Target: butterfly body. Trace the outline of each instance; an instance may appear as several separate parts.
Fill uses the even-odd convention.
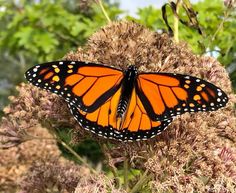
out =
[[[67,102],[71,112],[81,127],[105,138],[111,138],[123,141],[143,140],[154,137],[162,132],[172,121],[175,116],[188,112],[209,111],[214,111],[225,106],[228,101],[227,95],[218,87],[204,80],[187,75],[168,73],[138,73],[137,68],[133,65],[129,67],[125,71],[115,68],[99,64],[76,61],[56,61],[38,65],[29,69],[25,75],[27,80],[34,85],[57,94],[61,96]]]
[[[120,97],[118,106],[117,111],[117,115],[115,115],[119,118],[121,118],[123,117],[129,103],[134,86],[135,85],[136,77],[138,73],[137,68],[133,65],[132,65],[128,67],[128,68],[124,73],[124,77],[122,83],[122,92],[121,97]]]

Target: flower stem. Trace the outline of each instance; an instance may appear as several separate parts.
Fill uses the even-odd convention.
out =
[[[182,1],[178,0],[176,2],[176,13],[177,15],[175,15],[174,13],[174,39],[177,44],[179,41],[179,18],[178,18],[177,14],[178,16],[180,4],[181,2]]]
[[[100,145],[105,156],[107,160],[107,165],[110,169],[113,175],[115,180],[117,181],[119,187],[120,185],[120,183],[119,178],[117,172],[117,168],[113,165],[109,164],[110,155],[106,152],[109,152],[110,150],[107,144],[98,143],[100,144],[98,145]]]
[[[128,180],[128,169],[129,165],[128,167],[128,161],[127,156],[124,161],[124,186],[126,191],[128,191],[129,187]]]
[[[132,189],[129,193],[134,193],[138,192],[140,188],[141,188],[148,178],[147,173],[148,175],[148,169],[146,169],[142,176],[141,176],[139,180]]]
[[[216,36],[223,27],[224,24],[227,18],[228,18],[229,12],[227,9],[225,13],[224,12],[224,17],[220,24],[219,25],[219,26],[215,32],[211,39],[211,43],[212,42],[214,41]]]
[[[67,144],[62,140],[61,140],[59,136],[57,135],[56,130],[51,124],[50,122],[46,121],[41,124],[44,125],[47,129],[48,127],[49,132],[53,135],[54,139],[55,140],[59,143],[65,148],[72,154],[81,162],[87,167],[89,168],[92,173],[97,174],[97,171],[92,168],[84,159]]]
[[[97,171],[92,168],[82,157],[77,154],[77,152],[75,152],[72,148],[59,138],[57,137],[56,136],[56,140],[64,147],[72,154],[80,161],[87,167],[89,168],[92,173],[97,174]]]
[[[112,22],[111,21],[103,5],[102,0],[95,0],[99,5],[102,10],[102,11],[108,22]]]

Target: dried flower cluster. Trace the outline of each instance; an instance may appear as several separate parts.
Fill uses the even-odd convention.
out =
[[[110,158],[109,163],[113,167],[119,162],[124,160],[124,152],[128,153],[132,165],[141,168],[147,168],[155,174],[155,178],[153,182],[154,191],[165,192],[169,190],[176,192],[190,192],[187,190],[206,191],[216,188],[215,183],[220,182],[218,190],[224,188],[229,191],[236,190],[236,184],[234,184],[236,167],[235,159],[236,153],[235,143],[236,131],[236,122],[235,111],[233,105],[236,101],[231,89],[231,83],[225,69],[214,58],[202,56],[202,57],[192,54],[184,43],[177,45],[167,36],[151,32],[147,29],[137,24],[128,22],[118,22],[110,24],[96,33],[90,38],[86,51],[80,49],[75,53],[71,53],[66,56],[66,59],[90,61],[103,63],[125,69],[130,64],[134,64],[139,67],[139,71],[158,71],[182,73],[200,77],[211,82],[220,87],[228,94],[230,101],[227,107],[216,112],[206,113],[186,114],[176,119],[164,133],[156,138],[147,142],[128,144],[122,144],[118,143],[115,147],[106,152]],[[226,148],[230,155],[227,160],[222,159],[222,153]],[[220,180],[224,178],[227,186]]]
[[[124,69],[130,64],[134,64],[138,67],[140,71],[153,71],[174,72],[193,75],[205,79],[222,88],[228,95],[230,100],[226,108],[213,112],[204,113],[186,114],[176,118],[166,131],[161,135],[151,140],[141,142],[127,143],[123,143],[115,141],[109,141],[95,137],[93,137],[101,143],[113,143],[114,145],[104,151],[108,158],[109,165],[114,168],[127,157],[131,166],[141,170],[148,170],[152,178],[150,189],[155,192],[236,192],[236,186],[235,182],[236,176],[236,149],[235,145],[236,141],[236,121],[235,110],[233,106],[236,100],[231,88],[231,83],[225,69],[214,58],[202,56],[196,56],[189,51],[186,44],[182,43],[177,45],[166,35],[152,32],[142,26],[132,22],[120,21],[122,22],[113,22],[90,37],[89,41],[84,49],[80,48],[74,53],[72,52],[66,55],[64,59],[71,60],[77,60],[101,63]],[[6,117],[0,134],[4,137],[5,147],[16,145],[25,140],[25,135],[28,135],[28,129],[38,123],[44,123],[46,120],[55,127],[66,125],[73,129],[75,136],[73,142],[79,142],[91,134],[85,131],[76,124],[69,112],[64,102],[58,97],[29,85],[22,85],[19,89],[20,93],[18,97],[13,99],[12,103],[6,110]],[[77,192],[89,192],[92,188],[103,191],[107,190],[108,187],[116,192],[110,180],[100,181],[95,177],[87,176],[85,181],[81,180],[76,189]],[[20,129],[14,126],[16,121]]]
[[[0,162],[0,192],[12,192],[11,189],[16,189],[18,179],[26,172],[33,162],[40,160],[40,159],[45,160],[51,157],[57,157],[61,154],[53,137],[46,129],[39,125],[44,120],[50,119],[52,124],[56,122],[55,126],[59,126],[66,123],[70,118],[73,119],[69,114],[63,114],[66,107],[65,103],[60,104],[60,100],[56,97],[44,91],[40,91],[39,89],[25,84],[23,84],[16,89],[19,91],[18,97],[10,97],[11,103],[9,106],[4,109],[5,115],[1,120],[0,135],[0,146],[3,150],[0,149],[0,153],[1,157]],[[38,137],[40,139],[33,140]]]
[[[70,192],[81,193],[81,192],[86,193],[99,192],[104,193],[108,191],[112,193],[125,193],[125,191],[121,189],[116,189],[114,181],[110,179],[103,174],[92,174],[89,169],[83,166],[80,166],[72,162],[61,159],[59,160],[54,158],[54,159],[41,160],[34,162],[27,172],[19,181],[19,188],[21,193],[43,193],[48,192],[50,193],[55,192],[72,193]]]
[[[26,172],[33,162],[37,161],[41,159],[45,160],[49,157],[59,157],[60,153],[55,140],[45,140],[31,140],[21,144],[21,145],[7,149],[0,149],[0,192],[8,193],[15,192],[19,178]],[[52,138],[51,134],[44,128],[37,126],[30,131],[31,135],[39,136],[42,138]],[[29,130],[25,130],[26,133],[29,134]],[[10,121],[8,119],[8,125],[10,125]],[[21,138],[21,135],[16,137]],[[7,129],[13,129],[12,127]],[[16,131],[15,127],[13,131]],[[14,143],[14,141],[10,143]]]
[[[77,2],[79,9],[79,11],[85,14],[89,12],[91,7],[93,3],[93,0],[81,0]]]
[[[224,4],[226,8],[231,9],[235,8],[236,4],[236,1],[234,0],[224,0]]]
[[[86,193],[99,192],[104,193],[108,192],[113,193],[125,193],[127,192],[121,189],[116,189],[116,188],[113,181],[104,175],[102,174],[99,175],[94,175],[86,176],[82,179],[79,182],[75,190],[75,193]]]
[[[29,169],[27,174],[21,179],[19,183],[21,192],[26,193],[45,193],[45,191],[50,192],[73,192],[81,178],[85,176],[89,176],[91,174],[87,168],[80,166],[68,161],[50,160],[40,161],[34,163]]]

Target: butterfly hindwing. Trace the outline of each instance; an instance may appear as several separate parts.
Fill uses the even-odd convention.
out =
[[[171,122],[172,118],[168,120],[162,121],[152,121],[149,117],[134,89],[133,90],[129,105],[125,116],[123,120],[117,118],[117,108],[122,89],[121,88],[100,107],[95,111],[91,113],[85,112],[82,111],[73,105],[69,104],[69,107],[73,115],[80,125],[87,130],[106,138],[111,138],[123,141],[143,140],[154,137],[162,132]]]
[[[194,77],[186,75],[166,73],[142,73],[138,75],[137,81],[135,86],[138,91],[138,94],[148,114],[152,120],[164,120],[174,116],[182,114],[186,112],[209,111],[214,111],[226,105],[228,101],[228,97],[221,89],[210,83],[201,79]]]
[[[44,89],[48,90],[61,96],[68,102],[88,112],[94,111],[116,92],[120,86],[123,76],[123,72],[117,69],[110,67],[98,64],[88,63],[76,61],[56,61],[53,62],[37,65],[28,70],[25,74],[27,80],[34,85]]]

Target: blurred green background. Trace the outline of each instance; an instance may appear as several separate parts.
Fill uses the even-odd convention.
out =
[[[95,31],[107,24],[107,22],[100,8],[96,2],[91,0],[0,0],[0,99],[0,113],[8,101],[8,96],[15,94],[15,85],[25,81],[23,74],[30,67],[35,64],[62,58],[66,53],[77,48],[85,43],[87,38]],[[198,19],[204,35],[204,37],[200,35],[197,31],[180,24],[179,29],[179,36],[180,40],[187,41],[195,53],[200,54],[207,54],[216,57],[226,67],[228,71],[235,89],[236,87],[236,14],[235,9],[225,6],[230,0],[226,1],[216,0],[204,0],[193,5],[194,10],[198,12]],[[142,24],[155,31],[162,29],[167,29],[162,19],[161,10],[151,6],[138,9],[135,18],[130,16],[125,12],[119,8],[119,1],[111,2],[107,0],[103,2],[111,20],[118,20],[121,16],[129,20],[134,20]],[[173,22],[173,16],[171,9],[167,9],[167,15],[170,19],[170,26]],[[186,20],[186,13],[180,8],[180,15]],[[222,26],[220,27],[222,21],[224,21]]]

